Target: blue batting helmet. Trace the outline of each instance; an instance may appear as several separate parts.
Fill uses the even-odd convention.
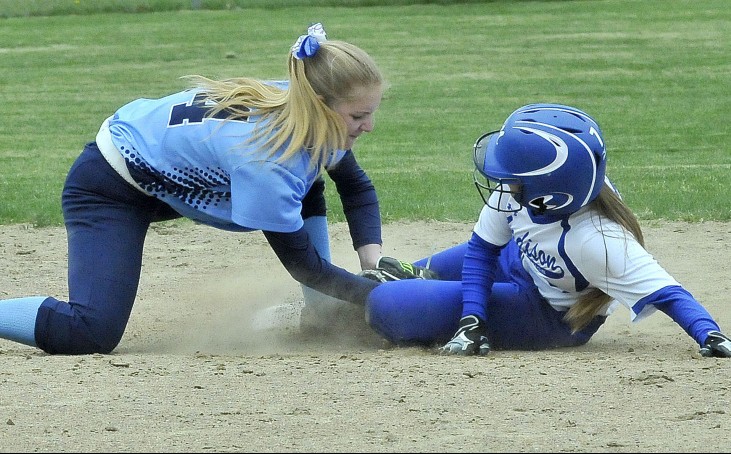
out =
[[[604,182],[606,166],[606,151],[601,131],[596,121],[584,112],[576,108],[558,104],[529,104],[514,111],[507,119],[500,130],[482,135],[474,144],[475,183],[486,204],[500,211],[517,211],[523,206],[531,209],[532,213],[561,216],[574,213],[594,200],[598,195]],[[501,193],[497,203],[488,203],[489,195],[495,192]],[[513,206],[502,197],[509,193],[520,206]]]

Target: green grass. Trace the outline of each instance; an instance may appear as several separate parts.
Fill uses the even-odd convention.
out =
[[[178,77],[194,73],[216,78],[244,75],[266,78],[286,78],[286,51],[311,22],[322,21],[331,39],[350,40],[376,57],[391,85],[378,112],[375,132],[360,139],[355,152],[379,190],[384,221],[429,219],[474,222],[482,203],[471,181],[471,146],[480,133],[497,128],[512,110],[530,102],[555,102],[576,105],[593,115],[602,127],[608,147],[608,173],[641,219],[731,220],[731,154],[727,121],[731,104],[731,11],[726,0],[663,0],[436,2],[427,3],[350,1],[201,2],[201,9],[191,10],[191,1],[0,1],[0,87],[0,223],[60,224],[60,191],[69,166],[87,141],[93,140],[100,123],[119,106],[138,97],[157,97],[185,87]],[[327,187],[333,221],[344,220],[333,185]]]
[[[68,15],[72,14],[83,15],[114,12],[137,13],[194,10],[235,10],[265,8],[269,10],[296,7],[357,7],[388,6],[422,4],[453,4],[484,3],[491,0],[423,0],[419,1],[409,0],[0,0],[0,17],[48,16],[57,15]]]

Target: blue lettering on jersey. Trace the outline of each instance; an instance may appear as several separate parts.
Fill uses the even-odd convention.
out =
[[[206,118],[206,114],[210,108],[205,105],[205,96],[201,94],[197,94],[190,103],[184,103],[173,105],[170,112],[170,118],[168,122],[168,127],[172,127],[195,123],[202,123]],[[215,114],[212,118],[225,119],[228,115],[224,110]],[[244,117],[236,119],[239,121],[246,121],[249,117]],[[239,106],[248,111],[249,109],[243,106]]]
[[[528,232],[521,237],[515,239],[517,245],[522,256],[524,256],[532,263],[533,263],[539,272],[549,278],[554,279],[560,279],[564,276],[565,272],[561,266],[556,264],[556,258],[538,249],[538,244],[533,244],[531,240],[527,240]]]

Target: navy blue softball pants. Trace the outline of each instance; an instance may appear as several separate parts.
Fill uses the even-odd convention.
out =
[[[124,333],[136,298],[140,277],[145,239],[150,223],[180,218],[181,215],[159,199],[146,195],[128,183],[108,164],[95,143],[91,141],[85,148],[69,170],[62,193],[62,208],[68,240],[68,303],[48,296],[38,310],[35,326],[35,340],[38,347],[50,354],[72,354],[109,353],[118,345]],[[313,186],[303,201],[302,217],[325,216],[324,180],[319,180]]]
[[[68,239],[68,278],[69,302],[64,302],[49,296],[40,306],[35,325],[35,335],[37,346],[48,353],[65,354],[109,353],[117,346],[123,335],[136,297],[140,276],[144,243],[148,228],[152,222],[179,218],[179,214],[157,199],[140,192],[123,179],[106,161],[94,143],[89,143],[71,167],[66,179],[62,194],[62,208]]]

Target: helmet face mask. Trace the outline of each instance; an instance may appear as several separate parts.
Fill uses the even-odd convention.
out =
[[[499,178],[493,179],[482,172],[478,163],[484,162],[488,142],[501,131],[491,131],[480,136],[476,141],[473,147],[473,160],[476,166],[473,172],[473,181],[485,205],[497,211],[504,212],[518,212],[522,207],[520,200],[522,182],[516,178]],[[507,196],[511,196],[517,202],[517,206],[513,206],[507,202]],[[494,204],[490,198],[493,193],[500,194]]]
[[[512,196],[514,200],[518,200],[520,196],[520,184],[518,180],[511,181],[506,179],[496,180],[489,179],[476,168],[473,170],[473,181],[484,203],[491,208],[503,212],[518,212],[523,207],[519,204],[513,209],[504,197]],[[494,192],[500,194],[495,204],[489,199]]]
[[[574,213],[595,199],[604,183],[606,162],[606,155],[602,135],[597,123],[585,113],[573,107],[555,104],[530,104],[514,111],[504,123],[499,131],[491,131],[479,137],[475,143],[473,159],[476,168],[473,178],[480,195],[488,206],[499,211],[516,212],[525,206],[533,214],[563,216]],[[518,206],[505,202],[507,195],[512,196]],[[490,194],[501,193],[490,202]]]

